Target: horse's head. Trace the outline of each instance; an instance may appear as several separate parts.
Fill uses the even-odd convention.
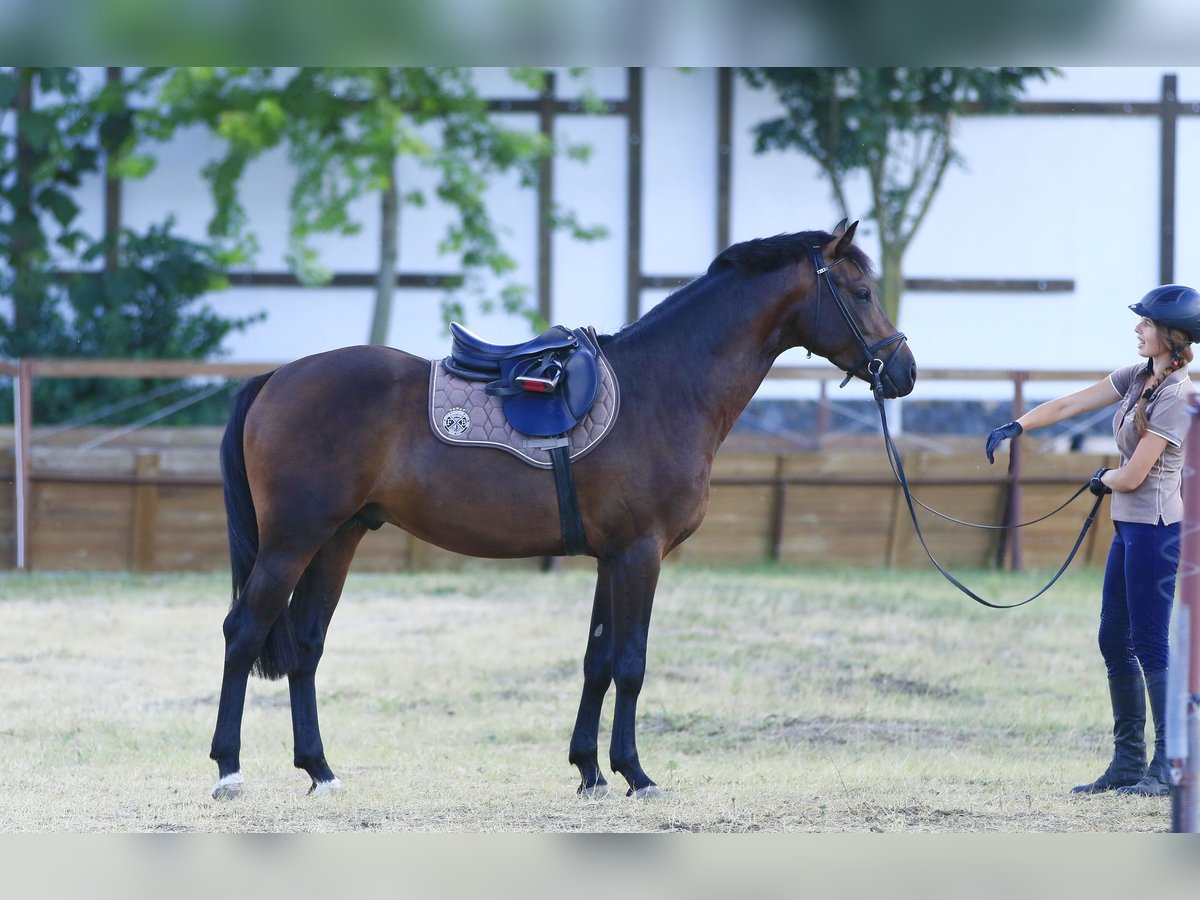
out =
[[[885,398],[904,396],[912,392],[916,377],[915,360],[903,334],[896,330],[880,303],[870,261],[860,249],[852,245],[858,222],[848,225],[844,219],[822,244],[812,246],[805,279],[808,286],[807,311],[799,313],[797,343],[823,356],[847,373],[847,380],[856,377],[873,384],[875,373],[879,374]]]

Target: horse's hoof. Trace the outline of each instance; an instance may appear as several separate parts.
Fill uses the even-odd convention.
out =
[[[631,787],[627,793],[627,797],[631,797],[637,800],[652,800],[664,797],[664,793],[658,785],[652,783],[644,787],[636,790]]]
[[[577,790],[578,796],[584,799],[596,801],[607,799],[611,794],[609,785],[605,782],[600,782],[589,787],[581,784]]]
[[[318,782],[314,780],[311,785],[308,794],[314,797],[321,797],[337,793],[342,790],[342,785],[339,779],[335,777],[327,781]]]
[[[214,800],[234,800],[242,795],[244,780],[241,772],[235,772],[221,778],[215,785],[211,795]]]

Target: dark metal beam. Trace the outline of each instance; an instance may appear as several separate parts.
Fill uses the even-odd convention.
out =
[[[554,168],[553,153],[548,153],[539,164],[539,178],[537,188],[537,304],[539,314],[544,321],[549,322],[552,317],[552,280],[553,276],[552,221],[554,186]],[[545,87],[539,102],[539,128],[549,145],[553,145],[555,130],[555,104],[556,80],[553,72],[546,75]]]
[[[714,256],[729,247],[731,228],[732,147],[733,68],[721,67],[717,73],[717,149],[716,172],[716,246]]]
[[[631,66],[627,69],[628,89],[628,103],[627,233],[627,275],[625,321],[630,323],[640,317],[641,293],[643,279],[641,269],[643,145],[643,69]]]
[[[1177,75],[1172,73],[1162,76],[1162,102],[1160,154],[1160,232],[1159,255],[1159,284],[1174,282],[1175,230],[1176,150],[1178,123],[1178,80]]]
[[[905,291],[991,293],[1069,293],[1075,291],[1075,281],[1071,279],[998,279],[934,278],[907,278],[904,283]],[[699,276],[693,275],[646,275],[641,278],[641,288],[680,288]]]
[[[229,272],[226,277],[231,285],[242,287],[304,287],[294,273],[283,271],[256,271],[252,272]],[[454,274],[416,273],[397,273],[395,286],[410,288],[439,287],[457,287],[463,283],[463,276]],[[306,286],[315,288],[346,287],[375,287],[377,275],[373,272],[340,272],[332,275],[331,280],[319,285]]]

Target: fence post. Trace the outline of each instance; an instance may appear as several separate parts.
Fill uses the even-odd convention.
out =
[[[134,486],[131,552],[131,568],[138,572],[149,572],[155,570],[158,517],[158,485],[156,481],[159,472],[160,458],[158,452],[138,452],[135,461],[135,482]]]
[[[31,457],[32,400],[33,360],[25,358],[18,360],[14,386],[14,469],[16,568],[19,572],[28,570],[31,490]]]
[[[1168,687],[1166,751],[1171,766],[1172,790],[1172,828],[1173,832],[1200,833],[1200,409],[1194,404],[1186,442],[1183,475],[1184,518],[1181,528],[1181,558],[1178,603],[1173,615],[1168,676]]]
[[[773,563],[777,563],[781,560],[784,535],[786,524],[786,511],[788,496],[788,485],[784,478],[786,459],[782,453],[776,456],[773,486],[773,501],[770,536],[770,558]]]
[[[997,567],[1003,570],[1006,557],[1011,555],[1011,570],[1017,572],[1021,571],[1023,563],[1022,543],[1020,529],[1015,526],[1021,522],[1021,444],[1017,438],[1009,442],[1010,453],[1008,465],[1004,522],[1007,527],[999,532],[996,561]],[[1027,372],[1020,371],[1012,373],[1013,385],[1012,420],[1019,418],[1024,410],[1024,385],[1029,376]]]

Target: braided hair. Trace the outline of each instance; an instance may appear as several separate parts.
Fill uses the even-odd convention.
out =
[[[1135,409],[1134,422],[1140,435],[1144,435],[1148,426],[1146,407],[1154,392],[1168,376],[1187,365],[1194,359],[1190,336],[1184,331],[1155,322],[1156,329],[1163,342],[1171,351],[1171,361],[1164,371],[1153,377],[1148,381]],[[1150,364],[1152,372],[1153,360]]]

